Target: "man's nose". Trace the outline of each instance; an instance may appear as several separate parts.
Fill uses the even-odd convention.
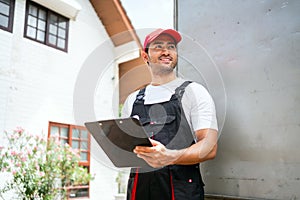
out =
[[[162,54],[167,55],[169,55],[170,52],[168,48],[167,47],[163,47],[162,50]]]

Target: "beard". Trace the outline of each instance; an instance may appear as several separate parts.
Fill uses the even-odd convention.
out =
[[[149,59],[149,63],[148,63],[150,67],[153,74],[153,75],[162,76],[172,74],[177,64],[177,59],[174,60],[171,56],[170,61],[170,63],[163,63],[157,62],[166,56],[161,56],[156,60],[152,60],[150,56]],[[152,61],[154,62],[151,62]]]
[[[172,73],[173,73],[174,69],[175,69],[176,65],[173,66],[169,65],[158,64],[154,63],[150,63],[149,65],[151,68],[151,72],[152,70],[153,75],[161,76],[168,75]]]

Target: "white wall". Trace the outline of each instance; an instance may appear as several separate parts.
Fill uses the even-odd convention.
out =
[[[25,1],[21,0],[16,0],[13,33],[0,30],[0,86],[1,90],[0,97],[0,131],[6,130],[10,131],[17,126],[21,126],[31,133],[47,135],[49,121],[73,124],[84,125],[74,119],[73,94],[75,85],[82,66],[94,50],[103,43],[110,43],[106,32],[89,1],[78,1],[82,8],[77,17],[76,21],[70,20],[69,39],[68,52],[67,53],[30,40],[23,37],[25,10]],[[115,181],[116,171],[104,165],[99,161],[98,154],[94,153],[94,149],[98,146],[92,140],[91,165],[91,173],[96,174],[96,178],[91,184],[91,199],[113,199],[113,195],[117,189]],[[113,63],[104,77],[105,82],[101,83],[107,85],[104,88],[105,96],[110,101],[102,101],[96,105],[102,108],[104,114],[112,116],[111,111],[119,108],[111,103],[113,94],[117,79],[112,79],[115,75],[116,66]],[[107,49],[107,53],[114,51],[111,49]]]
[[[299,155],[300,111],[300,70],[299,66],[300,60],[300,1],[295,0],[285,1],[278,0],[266,1],[254,1],[250,0],[242,1],[231,0],[225,1],[221,0],[197,1],[187,0],[189,1],[178,1],[178,29],[185,35],[185,39],[181,45],[183,53],[187,59],[179,65],[179,72],[186,76],[205,83],[215,99],[221,132],[217,159],[203,164],[202,169],[206,184],[205,188],[207,193],[245,197],[272,199],[300,199],[300,159]],[[219,87],[215,84],[220,82],[220,77],[225,85]],[[224,88],[228,99],[224,101]],[[220,115],[224,116],[226,111],[225,122]],[[188,65],[195,60],[194,66]]]

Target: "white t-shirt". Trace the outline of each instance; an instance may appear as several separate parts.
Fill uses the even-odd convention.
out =
[[[193,82],[186,87],[186,88],[182,98],[182,106],[187,120],[192,130],[196,131],[197,130],[209,128],[213,129],[218,130],[216,117],[215,106],[212,97],[204,87],[197,83]],[[169,101],[171,97],[175,92],[175,89],[181,85],[185,80],[180,78],[178,78],[166,84],[157,86],[149,85],[146,87],[144,100],[144,104],[153,104],[162,102]],[[136,91],[128,96],[124,104],[122,111],[122,117],[128,117],[131,115],[133,104],[139,91]]]

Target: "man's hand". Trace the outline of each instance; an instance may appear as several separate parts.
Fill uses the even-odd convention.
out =
[[[151,147],[138,146],[134,149],[134,153],[136,153],[138,157],[143,159],[152,167],[156,168],[160,168],[169,165],[174,164],[174,162],[182,155],[181,151],[167,149],[164,145],[157,141],[150,139],[151,142],[153,146]]]
[[[184,165],[189,165],[198,163],[215,158],[217,150],[218,131],[213,129],[203,129],[195,131],[195,134],[197,138],[197,142],[189,147],[184,149],[178,150],[173,150],[167,149],[164,145],[157,141],[150,139],[151,143],[152,143],[153,147],[138,146],[134,149],[134,153],[139,157],[143,159],[151,166],[155,168],[160,168],[169,165],[177,164]]]

